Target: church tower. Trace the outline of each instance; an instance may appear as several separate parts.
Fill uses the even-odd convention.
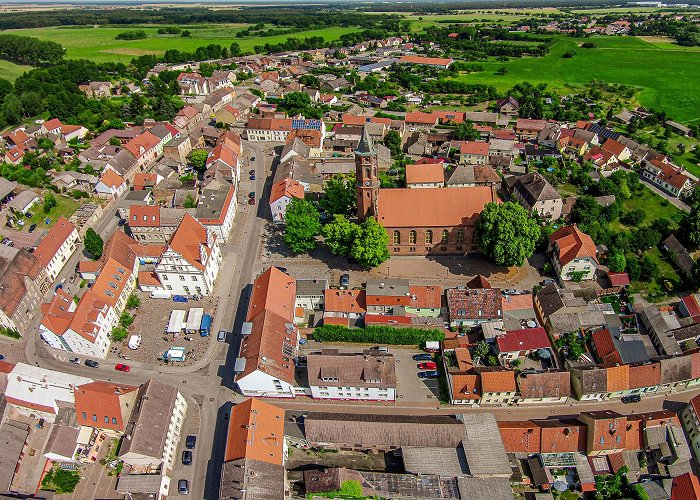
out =
[[[356,190],[358,217],[361,222],[370,217],[376,217],[378,213],[377,209],[380,183],[378,176],[378,162],[377,153],[374,147],[373,142],[369,135],[366,126],[363,130],[362,137],[355,152],[356,180]]]

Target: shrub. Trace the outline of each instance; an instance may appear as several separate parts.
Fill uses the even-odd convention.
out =
[[[59,468],[54,468],[46,473],[41,484],[43,489],[54,491],[58,494],[72,493],[75,489],[80,480],[80,472],[75,470],[66,470]]]
[[[126,308],[129,310],[133,310],[137,308],[141,305],[141,301],[139,297],[135,294],[131,294],[128,298],[126,304]]]
[[[419,345],[427,341],[439,341],[444,340],[444,333],[436,329],[398,328],[386,326],[368,326],[364,328],[351,329],[340,325],[324,325],[314,330],[314,339],[321,341],[361,343],[371,343],[397,345]]]
[[[129,327],[133,324],[134,318],[133,316],[125,312],[120,315],[119,321],[119,325],[124,328],[128,328]]]
[[[20,333],[17,330],[2,326],[0,326],[0,335],[1,335],[16,339],[20,339],[21,337]]]
[[[123,340],[127,337],[128,333],[128,332],[125,328],[121,327],[117,327],[113,328],[110,334],[110,339],[114,342],[119,342]]]

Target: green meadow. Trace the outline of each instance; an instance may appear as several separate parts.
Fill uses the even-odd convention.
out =
[[[13,81],[19,76],[26,71],[32,69],[30,66],[18,65],[8,61],[0,60],[0,77],[10,81]]]
[[[288,35],[276,35],[265,37],[256,37],[236,38],[235,34],[249,26],[244,24],[232,24],[228,25],[197,25],[180,27],[191,32],[191,37],[182,37],[174,35],[161,35],[157,33],[158,26],[113,26],[87,27],[81,26],[40,28],[8,30],[7,33],[34,37],[59,43],[67,49],[67,59],[87,59],[97,62],[119,62],[128,63],[134,57],[147,54],[162,55],[167,49],[175,49],[192,52],[199,47],[214,44],[227,46],[236,41],[243,51],[252,51],[255,45],[274,44],[285,42],[289,37],[304,38],[314,36],[320,36],[327,40],[336,40],[343,34],[354,32],[356,28],[328,28],[304,31]],[[148,38],[140,40],[116,40],[115,37],[123,31],[143,30],[148,34]]]
[[[587,39],[598,44],[598,48],[586,49],[579,47],[580,41],[572,38],[561,38],[552,46],[549,54],[543,57],[512,59],[506,62],[492,61],[481,63],[485,68],[483,72],[460,75],[460,79],[469,82],[493,85],[503,92],[520,82],[545,83],[557,92],[565,94],[594,79],[633,86],[639,89],[638,100],[641,105],[665,111],[676,120],[683,122],[700,120],[700,83],[697,78],[697,72],[700,67],[700,52],[695,48],[688,49],[665,42],[652,43],[635,37],[594,37]],[[563,54],[571,49],[576,52],[573,58],[562,58]],[[503,66],[508,72],[503,75],[495,74]]]

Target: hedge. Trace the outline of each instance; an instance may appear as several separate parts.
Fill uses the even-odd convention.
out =
[[[314,339],[320,341],[362,343],[371,343],[395,345],[419,345],[429,341],[440,341],[444,340],[445,336],[443,331],[436,329],[402,328],[398,328],[386,326],[368,326],[364,329],[360,328],[352,329],[338,325],[324,325],[314,329]]]

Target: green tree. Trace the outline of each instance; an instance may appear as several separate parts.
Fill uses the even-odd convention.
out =
[[[57,467],[47,472],[42,480],[42,489],[54,491],[58,494],[72,493],[75,489],[80,480],[80,472],[76,470],[65,470],[59,467]]]
[[[354,242],[360,232],[360,226],[350,221],[342,215],[335,214],[332,222],[325,225],[322,231],[326,245],[334,255],[349,256]]]
[[[684,219],[683,226],[685,230],[685,239],[693,249],[700,247],[700,186],[696,186],[692,193],[689,196],[687,202],[690,207],[690,212]],[[700,151],[700,147],[696,149]]]
[[[345,215],[351,215],[355,213],[356,209],[356,202],[355,179],[354,175],[336,174],[327,181],[324,188],[325,196],[319,202],[320,206],[328,213],[334,215],[338,214]]]
[[[196,208],[197,204],[192,194],[187,194],[187,195],[184,200],[183,205],[184,208]]]
[[[294,198],[287,208],[285,214],[285,229],[284,240],[287,246],[293,253],[297,254],[312,251],[316,245],[316,237],[321,231],[320,215],[317,208],[310,201]]]
[[[402,140],[400,134],[394,130],[390,130],[385,136],[383,140],[383,144],[391,151],[392,156],[397,157],[401,155],[402,151]]]
[[[206,163],[208,156],[208,152],[203,149],[198,149],[191,152],[190,157],[190,162],[195,170],[203,173],[206,169]]]
[[[131,294],[128,298],[126,303],[126,307],[128,310],[132,310],[136,309],[141,305],[141,301],[139,297],[135,294]]]
[[[659,273],[659,267],[656,261],[646,254],[641,261],[641,279],[644,281],[649,281],[653,280],[658,277]]]
[[[470,121],[467,121],[460,123],[454,128],[453,132],[453,136],[456,140],[465,141],[471,141],[476,140],[480,138],[480,134],[474,127],[473,123]]]
[[[363,267],[369,268],[373,268],[378,266],[390,258],[388,249],[389,239],[387,232],[375,219],[369,218],[361,224],[359,233],[352,245],[351,252],[351,256],[357,260]]]
[[[612,251],[608,258],[608,266],[612,272],[624,272],[627,262],[625,256],[622,252],[616,251]]]
[[[44,197],[43,211],[48,214],[52,210],[56,207],[57,203],[56,199],[52,193],[48,192],[47,192]]]
[[[113,328],[109,336],[111,341],[118,342],[123,341],[127,337],[128,333],[127,329],[121,326],[118,326]]]
[[[482,340],[477,343],[473,350],[472,354],[474,358],[479,358],[483,360],[490,352],[490,347],[487,342]]]
[[[84,242],[84,246],[87,251],[91,254],[94,260],[96,260],[100,258],[103,252],[103,248],[104,244],[103,240],[91,227],[85,232]]]
[[[507,202],[502,204],[488,203],[485,207],[476,225],[476,239],[482,251],[499,265],[510,266],[521,266],[525,259],[529,258],[533,253],[540,234],[540,230],[536,222],[530,218],[526,210],[518,204],[511,202]]]
[[[134,317],[128,313],[124,312],[120,315],[119,320],[119,324],[121,327],[128,328],[132,325],[134,321]]]

